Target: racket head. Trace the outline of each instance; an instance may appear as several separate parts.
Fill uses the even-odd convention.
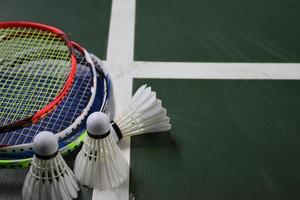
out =
[[[94,62],[97,69],[97,81],[102,84],[98,84],[95,100],[91,108],[90,113],[97,111],[101,111],[105,112],[107,107],[108,101],[110,98],[110,94],[111,82],[109,76],[106,72],[101,70],[100,63],[100,59],[93,55],[90,56]],[[29,167],[31,162],[34,151],[30,150],[28,151],[23,151],[11,153],[0,154],[0,168],[24,168]],[[77,148],[80,147],[86,135],[85,126],[86,117],[83,122],[73,133],[66,136],[66,137],[59,141],[59,145],[60,151],[63,155],[67,154]],[[103,77],[104,74],[104,79]]]
[[[0,153],[4,154],[7,153],[15,153],[27,151],[32,149],[33,138],[41,131],[49,131],[54,133],[58,138],[60,140],[79,129],[89,112],[95,99],[97,85],[99,85],[98,92],[103,95],[96,100],[99,102],[105,102],[107,98],[107,81],[104,73],[99,63],[95,63],[93,67],[87,60],[85,56],[89,56],[88,54],[84,55],[84,50],[78,45],[76,45],[76,49],[78,68],[73,86],[67,96],[60,105],[55,108],[53,112],[37,123],[23,128],[5,133],[0,135]],[[96,108],[96,110],[100,110],[100,108]],[[96,67],[98,72],[96,74]]]
[[[0,93],[2,94],[0,98],[0,133],[18,129],[36,122],[43,118],[55,108],[63,99],[67,94],[73,82],[76,72],[76,60],[73,48],[72,43],[62,31],[56,28],[38,23],[28,22],[0,22]]]

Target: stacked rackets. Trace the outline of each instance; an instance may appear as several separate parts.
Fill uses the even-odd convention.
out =
[[[86,135],[85,126],[86,119],[89,114],[96,111],[105,111],[109,99],[110,87],[110,80],[108,75],[103,68],[101,60],[88,52],[78,44],[70,40],[65,33],[56,28],[41,24],[26,22],[2,22],[0,25],[0,168],[23,168],[29,166],[33,155],[32,145],[33,139],[40,131],[49,131],[55,134],[59,141],[59,149],[62,154],[66,154],[80,146]]]

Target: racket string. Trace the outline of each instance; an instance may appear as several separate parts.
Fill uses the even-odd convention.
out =
[[[90,90],[92,83],[91,76],[92,76],[90,68],[85,66],[88,64],[84,57],[78,55],[78,71],[76,74],[74,86],[71,90],[69,94],[66,98],[62,103],[63,107],[59,107],[52,112],[49,116],[48,120],[42,120],[36,124],[29,126],[19,130],[7,133],[1,140],[1,144],[21,144],[25,142],[31,141],[39,130],[47,130],[56,133],[61,131],[69,126],[81,113],[84,108],[89,100],[90,96]]]
[[[52,33],[35,29],[27,28],[19,29],[21,28],[13,29],[7,28],[9,29],[1,29],[0,38],[1,42],[0,43],[1,49],[5,49],[0,53],[0,63],[4,60],[8,61],[5,65],[1,64],[0,89],[2,95],[1,96],[0,102],[4,102],[0,109],[0,123],[5,124],[28,115],[27,111],[38,110],[40,109],[41,104],[49,103],[56,95],[57,91],[61,91],[62,87],[56,87],[59,85],[63,85],[67,78],[69,69],[65,67],[67,58],[70,56],[69,51],[62,39],[57,37]],[[37,70],[29,64],[24,71],[24,64],[28,64],[27,60],[33,59],[36,60],[49,59],[44,63],[40,62],[44,70]],[[54,72],[60,75],[58,76],[49,76],[49,74],[44,74],[47,76],[41,76],[42,73],[50,72]],[[39,88],[48,89],[48,95],[44,95]],[[17,70],[6,70],[10,67],[17,67]],[[60,45],[62,47],[57,49],[53,48],[49,48],[49,46],[56,47]],[[25,95],[23,88],[27,88],[28,95]],[[41,49],[45,49],[48,51],[37,52]],[[23,78],[16,76],[20,72]],[[25,84],[26,81],[30,81],[32,84]],[[16,108],[22,107],[22,110],[16,110]],[[50,66],[54,66],[58,64],[58,67],[54,67],[54,69]],[[26,40],[20,40],[20,38],[26,38]],[[15,51],[21,55],[15,54]],[[21,64],[21,67],[15,66]],[[14,99],[11,101],[6,101],[6,100]],[[16,87],[21,84],[20,88]],[[26,51],[24,55],[24,47]],[[7,87],[3,87],[6,85],[10,85]],[[46,40],[44,42],[39,40]],[[32,46],[28,46],[29,43]],[[37,94],[43,94],[40,96]],[[34,55],[28,54],[33,53]]]
[[[78,94],[74,94],[74,92],[70,92],[72,93],[72,97],[67,97],[69,98],[65,101],[71,102],[68,106],[64,106],[64,109],[60,109],[58,113],[50,114],[52,115],[51,120],[47,123],[38,123],[39,125],[38,129],[41,130],[45,130],[52,131],[59,132],[63,129],[68,127],[71,122],[79,115],[82,109],[85,105],[86,101],[80,101],[78,104],[78,99],[75,98],[78,97]],[[20,133],[18,139],[16,140],[16,144],[21,143],[23,142],[19,140],[29,141],[28,140],[28,139],[32,140],[38,132],[35,132],[35,134],[31,135],[28,134],[29,131],[25,131],[25,134],[24,132]],[[77,89],[73,89],[78,93],[78,86]],[[76,109],[73,105],[77,105]],[[81,84],[85,82],[86,81],[82,81]],[[57,126],[57,124],[59,124],[62,126]],[[84,87],[87,89],[90,87]],[[83,98],[82,96],[81,99]]]
[[[90,87],[87,87],[87,83],[86,81],[82,81],[78,87],[78,84],[76,82],[70,93],[73,95],[69,95],[65,101],[68,102],[68,105],[72,105],[72,107],[70,106],[66,106],[66,108],[60,110],[60,113],[56,114],[55,119],[54,117],[55,121],[50,125],[53,125],[59,122],[60,123],[73,120],[78,113],[74,112],[71,112],[71,109],[74,109],[73,105],[77,105],[75,111],[78,111],[82,101],[83,95],[81,95],[81,99],[79,99],[79,103],[77,97],[79,97],[80,88],[85,88],[84,93],[82,91],[82,94],[85,94],[86,90]],[[83,74],[82,78],[78,76],[74,77],[76,78],[75,81],[78,82],[82,79],[83,80],[90,80],[90,77],[87,78],[88,73],[84,73],[83,70],[87,70],[89,68],[81,68],[79,67],[78,71],[79,73],[77,74]],[[78,63],[83,64],[87,64],[84,58],[82,56],[80,60]],[[49,122],[45,128],[47,129],[50,124]],[[75,102],[77,99],[77,104],[74,104],[74,100]],[[69,113],[69,115],[63,114],[65,113]],[[70,118],[70,113],[72,113],[72,115]],[[76,91],[75,95],[74,92],[74,91]],[[80,57],[79,55],[76,56]],[[81,85],[86,84],[83,86]],[[60,117],[63,116],[63,118]],[[85,104],[86,100],[84,103]]]
[[[24,59],[24,57],[17,56],[19,57],[16,58],[18,59],[14,61],[17,61],[18,63],[18,60],[22,59]],[[20,73],[18,72],[24,68],[19,67],[18,70],[15,75],[18,73]],[[7,72],[12,72],[12,73],[15,71],[9,71]],[[10,63],[9,62],[10,65],[9,66],[12,64]],[[12,75],[7,76],[9,77]],[[27,31],[27,29],[24,30]],[[30,30],[29,28],[29,30],[28,33]],[[22,32],[21,34],[23,34]],[[15,77],[17,77],[16,75]],[[7,80],[9,80],[8,78]],[[20,80],[22,80],[21,78]],[[21,40],[21,42],[22,42],[22,41]],[[21,44],[21,46],[22,46],[22,45]],[[21,61],[19,61],[19,62],[20,62]],[[25,70],[25,72],[26,72],[26,71]],[[24,73],[23,72],[23,74],[24,74]],[[14,80],[15,80],[15,79],[14,78]],[[22,84],[22,83],[21,82],[21,84]]]
[[[40,88],[46,89],[49,93],[46,94],[54,94],[54,95],[42,95],[38,96],[38,95],[32,92],[28,91],[29,97],[28,95],[28,99],[32,99],[35,95],[35,99],[37,96],[42,98],[36,102],[35,100],[35,104],[26,103],[27,107],[25,107],[25,110],[30,110],[35,109],[33,110],[38,110],[40,103],[45,102],[50,102],[55,96],[55,93],[53,93],[55,87],[51,87],[53,82],[53,80],[54,76],[51,80],[48,80],[50,82],[43,81],[42,81],[44,77],[46,81],[49,77],[47,75],[46,77],[42,76],[38,79],[37,84],[41,84],[43,82],[43,83]],[[39,54],[37,59],[40,60],[40,59],[44,60],[47,58],[46,56],[50,55],[50,59],[51,58],[54,50],[46,51],[44,54],[42,53]],[[52,64],[51,61],[48,60],[45,65],[42,72],[43,75],[49,73],[49,72],[53,73],[53,72],[52,68],[48,69],[48,66]],[[46,39],[46,41],[50,41],[50,43],[45,43],[43,47],[41,48],[46,48],[47,46],[45,45],[52,45],[54,39],[55,38],[50,36],[52,35],[48,35]],[[56,75],[59,69],[63,69],[63,67],[59,66],[60,67],[55,67],[54,72]],[[38,69],[34,75],[33,80],[36,80],[36,75],[38,75]],[[33,86],[29,85],[29,89],[33,88]],[[61,81],[58,84],[62,85]],[[36,92],[39,93],[41,91],[39,90]],[[34,82],[30,81],[31,84]],[[27,101],[25,99],[25,98],[23,100]],[[24,115],[21,117],[25,117]],[[19,102],[22,103],[24,102]],[[36,109],[33,108],[38,108]]]
[[[16,79],[16,78],[20,78],[16,85],[20,85],[22,86],[21,88],[17,88],[20,92],[24,87],[30,88],[30,85],[25,85],[23,84],[25,83],[29,83],[30,78],[28,78],[33,76],[33,80],[35,77],[36,73],[32,73],[32,72],[34,69],[34,67],[30,66],[26,68],[25,69],[23,73],[21,73],[19,72],[23,70],[22,66],[17,68],[18,71],[14,74],[15,76],[13,77],[17,77],[12,81],[15,81]],[[19,57],[21,56],[18,56],[17,61],[21,62],[20,61],[25,58],[25,56]],[[15,98],[16,102],[21,96],[19,95],[21,94],[17,92],[17,94]],[[21,110],[20,114],[22,114],[15,117],[19,117],[18,116],[21,118],[26,112],[22,112]],[[22,74],[23,76],[23,77],[18,77],[18,74]],[[34,42],[32,46],[32,47],[37,44],[34,43],[37,41],[32,41]],[[25,94],[29,92],[27,90],[26,93],[25,92],[22,94]],[[29,50],[33,49],[29,47],[28,50]],[[24,81],[24,76],[24,74],[26,79]],[[35,104],[32,104],[30,105],[35,106]],[[20,99],[25,99],[24,97]],[[27,29],[23,30],[26,31],[26,30]],[[41,32],[41,30],[38,31]],[[31,97],[27,98],[30,99],[30,98]],[[35,29],[34,31],[36,31]],[[12,94],[14,94],[13,92]],[[23,101],[22,103],[24,103]],[[8,113],[10,113],[9,111]],[[26,71],[27,70],[29,71]]]

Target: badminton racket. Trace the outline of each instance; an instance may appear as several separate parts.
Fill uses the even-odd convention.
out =
[[[0,133],[2,133],[20,128],[37,122],[42,119],[49,113],[64,99],[71,87],[76,73],[76,60],[71,42],[66,35],[60,30],[56,28],[41,24],[28,22],[0,22],[0,91],[1,95],[0,100]]]
[[[31,160],[31,158],[21,159],[20,158],[29,156],[32,157],[34,151],[30,150],[31,151],[24,151],[12,154],[8,153],[3,155],[0,161],[0,168],[20,168],[29,167]],[[98,87],[96,93],[95,100],[92,107],[90,112],[98,111],[100,110],[105,111],[110,90],[110,83],[109,78],[107,73],[104,79],[98,72],[97,80],[102,83],[103,87]],[[68,135],[59,142],[60,150],[62,154],[66,154],[71,151],[75,149],[80,145],[86,134],[85,129],[85,123],[83,123],[78,127],[76,132]],[[92,60],[95,62],[96,66],[99,66],[101,61],[95,56],[91,55]]]
[[[107,76],[102,69],[99,60],[95,65],[90,55],[82,48],[78,45],[74,43],[77,60],[77,68],[78,68],[73,86],[68,94],[59,106],[58,106],[47,116],[39,122],[23,128],[5,133],[0,135],[0,155],[10,154],[15,154],[17,158],[22,152],[32,151],[32,142],[35,135],[42,131],[50,131],[57,135],[59,142],[70,134],[80,132],[79,130],[85,129],[85,119],[94,105],[96,94],[96,88],[98,91],[98,96],[103,95],[97,99],[96,108],[92,109],[99,111],[105,108],[108,97],[108,89],[109,85]]]

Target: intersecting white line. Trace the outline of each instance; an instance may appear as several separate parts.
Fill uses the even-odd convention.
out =
[[[152,62],[134,61],[134,44],[135,22],[135,14],[136,0],[112,0],[112,5],[107,52],[107,59],[104,63],[110,74],[113,81],[116,114],[118,114],[130,100],[132,92],[132,82],[133,78],[169,78],[192,79],[300,79],[300,63],[204,63],[182,62]],[[94,190],[93,197],[94,200],[127,200],[129,189],[129,179],[118,188],[112,191],[100,191]],[[121,142],[120,146],[126,158],[130,161],[130,140]]]
[[[132,89],[132,77],[130,73],[126,73],[133,62],[134,40],[135,16],[135,0],[112,0],[112,5],[107,52],[107,59],[104,63],[111,77],[113,82],[115,106],[116,113],[118,114],[130,100]],[[129,176],[127,181],[118,188],[111,191],[100,191],[94,190],[93,195],[93,200],[128,200],[129,188]],[[126,140],[121,142],[120,146],[129,163],[130,161],[130,141]]]

